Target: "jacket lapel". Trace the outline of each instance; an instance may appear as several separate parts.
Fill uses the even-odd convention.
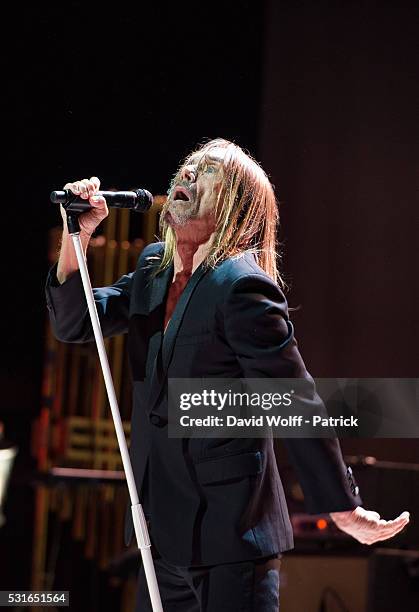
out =
[[[147,370],[152,381],[156,372],[156,361],[161,348],[164,321],[165,299],[168,289],[173,277],[173,265],[171,265],[157,276],[150,278],[147,284],[148,295],[145,296],[147,317],[144,323],[145,328],[143,332],[144,337],[148,337],[146,361],[148,362]]]
[[[161,349],[161,353],[156,355],[151,381],[148,405],[148,410],[151,411],[159,397],[164,382],[167,375],[168,366],[169,366],[179,328],[182,321],[188,304],[194,291],[206,270],[202,263],[192,275],[181,294],[174,310],[163,337]],[[163,293],[163,300],[165,295]],[[171,278],[173,274],[173,268]]]
[[[173,276],[173,263],[165,269],[165,270],[155,277],[150,281],[151,287],[149,299],[148,309],[148,313],[151,313],[162,304],[164,300],[170,284],[172,280]]]
[[[167,327],[166,331],[163,337],[162,350],[162,365],[165,374],[166,372],[172,355],[177,334],[188,304],[193,293],[200,280],[205,272],[206,271],[202,263],[195,271],[187,283],[180,296]]]

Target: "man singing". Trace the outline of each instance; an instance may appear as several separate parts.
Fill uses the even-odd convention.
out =
[[[195,151],[183,162],[173,180],[161,217],[161,242],[148,245],[140,255],[136,270],[120,278],[111,287],[93,289],[104,337],[128,332],[128,346],[134,389],[130,453],[139,496],[149,522],[156,572],[165,612],[176,612],[277,612],[279,607],[279,568],[281,553],[293,547],[292,530],[271,439],[168,438],[167,385],[168,378],[303,378],[313,384],[299,352],[277,268],[276,245],[278,214],[273,188],[261,167],[236,144],[217,138]],[[338,441],[332,438],[284,440],[304,493],[306,508],[311,514],[329,513],[337,525],[362,543],[369,544],[395,536],[409,521],[408,512],[391,521],[382,520],[376,512],[364,510],[351,470],[344,463]],[[85,342],[94,340],[74,249],[65,224],[59,261],[50,272],[47,283],[47,302],[54,333],[63,342]],[[65,188],[89,201],[93,210],[80,215],[80,237],[85,250],[96,227],[109,214],[104,198],[98,195],[100,180],[94,177],[66,184]],[[151,611],[144,573],[140,568],[136,611]],[[133,536],[131,513],[126,514],[126,545]]]

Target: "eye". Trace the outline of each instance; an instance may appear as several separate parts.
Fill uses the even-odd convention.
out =
[[[212,174],[216,172],[216,167],[207,163],[203,163],[201,167],[202,168],[197,168],[203,173]]]

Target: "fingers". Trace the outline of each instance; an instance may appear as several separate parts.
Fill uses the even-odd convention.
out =
[[[96,193],[100,188],[100,181],[98,177],[93,176],[93,177],[90,178],[90,180],[94,186]]]
[[[396,518],[397,519],[385,521],[381,520],[380,523],[383,526],[387,529],[393,528],[397,529],[400,527],[402,528],[409,523],[410,519],[410,515],[409,512],[404,512],[400,515]]]
[[[396,519],[387,521],[387,523],[392,524],[405,523],[407,524],[410,520],[410,513],[407,511],[405,511],[399,515]]]
[[[403,512],[400,516],[393,520],[386,521],[382,519],[378,522],[377,526],[370,533],[365,535],[363,543],[368,544],[372,544],[376,542],[386,540],[392,538],[404,529],[410,520],[410,516],[409,512]]]
[[[66,183],[63,189],[68,189],[72,191],[75,195],[80,195],[83,199],[87,199],[95,195],[99,191],[100,185],[100,180],[94,176],[89,179],[85,179],[73,182]]]
[[[98,177],[93,176],[88,179],[84,179],[77,181],[67,183],[63,188],[69,190],[74,194],[79,196],[85,200],[88,200],[92,208],[79,215],[79,223],[81,232],[90,237],[93,233],[98,225],[106,218],[109,212],[105,198],[101,195],[97,195],[100,188],[100,181]],[[63,219],[65,222],[65,217],[62,210]]]
[[[89,197],[89,203],[90,203],[92,207],[101,209],[105,208],[106,204],[106,200],[103,196],[93,195]]]

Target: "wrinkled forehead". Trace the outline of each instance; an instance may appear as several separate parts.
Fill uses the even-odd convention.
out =
[[[186,160],[186,165],[194,165],[204,160],[207,162],[212,162],[220,164],[223,162],[226,152],[226,148],[216,147],[212,147],[214,148],[200,150],[194,153]]]

